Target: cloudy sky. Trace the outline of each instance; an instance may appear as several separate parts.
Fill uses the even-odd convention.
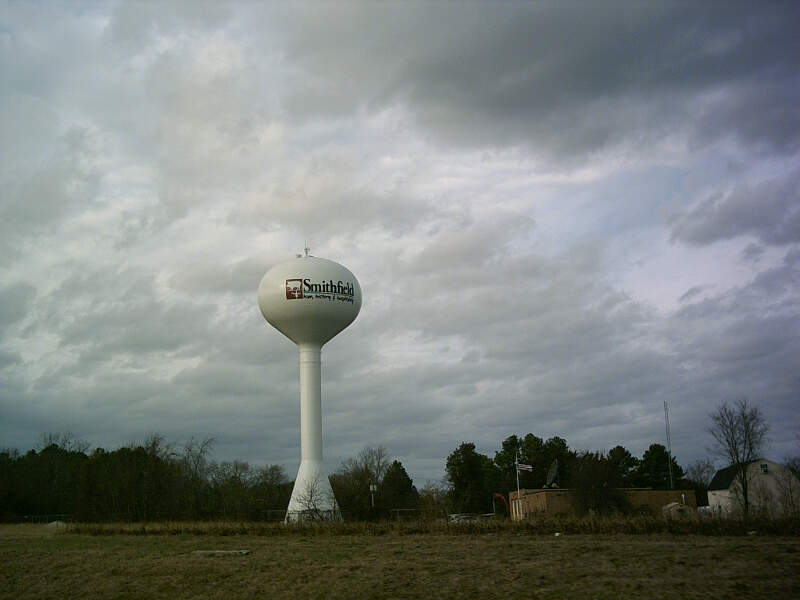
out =
[[[418,484],[443,477],[445,457],[464,440],[491,456],[508,434],[562,435],[573,448],[604,450],[621,443],[637,455],[665,439],[663,401],[669,402],[674,452],[682,465],[709,455],[708,415],[720,402],[747,398],[761,409],[771,426],[768,458],[798,452],[800,378],[800,6],[797,2],[624,2],[293,4],[197,2],[4,2],[0,10],[0,446],[30,449],[44,432],[71,432],[96,446],[117,447],[159,432],[176,445],[192,436],[216,436],[215,459],[284,464],[292,478],[299,460],[298,364],[295,346],[265,323],[256,304],[256,289],[265,270],[310,246],[312,254],[342,262],[359,277],[365,299],[359,318],[322,351],[325,459],[331,471],[365,445],[385,445]]]

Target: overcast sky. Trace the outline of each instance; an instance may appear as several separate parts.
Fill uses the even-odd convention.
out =
[[[365,301],[358,319],[323,349],[323,427],[326,463],[331,471],[365,445],[384,445],[418,484],[443,477],[446,456],[464,440],[493,457],[502,439],[514,433],[564,437],[575,449],[606,450],[621,443],[638,456],[652,443],[665,443],[663,401],[669,402],[673,450],[682,465],[707,456],[709,413],[722,402],[746,398],[761,409],[771,426],[768,459],[798,453],[800,395],[800,5],[796,2],[622,2],[299,4],[197,2],[3,2],[0,13],[0,446],[28,450],[47,432],[71,432],[96,446],[116,448],[158,432],[177,445],[190,437],[217,437],[214,459],[284,464],[292,479],[300,459],[297,348],[262,319],[255,294],[264,271],[310,246],[312,254],[344,263],[359,279]]]

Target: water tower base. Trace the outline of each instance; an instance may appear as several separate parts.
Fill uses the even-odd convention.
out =
[[[286,522],[311,521],[341,521],[342,517],[326,472],[321,461],[311,460],[301,461],[286,515]]]
[[[287,511],[285,521],[285,523],[294,523],[318,521],[321,522],[339,522],[343,520],[341,512],[338,510],[322,511],[317,510],[315,511]]]

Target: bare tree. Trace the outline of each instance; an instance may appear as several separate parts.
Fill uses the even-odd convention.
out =
[[[713,478],[716,471],[713,463],[708,459],[699,459],[687,467],[686,472],[686,478],[696,483],[706,487],[708,486]]]
[[[215,442],[215,438],[211,437],[201,440],[197,440],[192,436],[184,445],[182,450],[181,461],[189,476],[192,496],[192,504],[193,515],[196,519],[202,511],[202,504],[203,489],[206,483],[206,478],[208,471],[208,459],[212,448]]]
[[[331,481],[336,496],[342,507],[351,517],[359,519],[369,518],[376,510],[372,507],[370,485],[380,485],[390,464],[388,451],[383,446],[373,447],[367,446],[360,451],[357,456],[344,461],[337,473],[332,476]]]
[[[749,516],[751,505],[750,477],[748,475],[748,464],[759,458],[769,429],[762,413],[758,408],[750,405],[746,399],[740,399],[732,407],[725,403],[721,404],[710,416],[712,422],[708,430],[716,441],[712,450],[719,456],[728,461],[735,471],[736,490],[745,518]]]
[[[216,439],[211,437],[199,441],[192,436],[183,446],[182,460],[192,479],[200,479],[205,477],[208,464],[208,458]]]
[[[158,433],[151,433],[145,440],[142,446],[150,456],[158,458],[165,461],[173,459],[176,456],[171,445],[167,443],[164,436]]]
[[[366,446],[359,453],[356,459],[351,459],[347,462],[355,466],[355,470],[359,469],[368,472],[373,483],[378,484],[381,482],[390,464],[390,456],[385,447],[381,446],[374,447]]]
[[[208,474],[212,487],[211,494],[213,499],[215,511],[221,511],[224,516],[228,517],[235,516],[242,519],[247,513],[250,488],[254,481],[254,472],[246,461],[235,460],[231,462],[209,463]]]
[[[785,465],[796,477],[800,478],[800,456],[787,456],[784,461]]]
[[[329,520],[331,511],[327,507],[332,504],[331,500],[330,493],[326,492],[319,475],[318,475],[308,482],[300,493],[297,499],[302,509],[302,517],[306,520],[318,521],[325,520]]]
[[[778,501],[780,504],[783,514],[794,518],[800,515],[800,482],[789,467],[776,473],[776,484],[779,494]]]
[[[797,444],[797,450],[798,452],[794,455],[787,455],[784,460],[784,465],[800,480],[800,433],[797,433],[795,436]]]
[[[59,433],[45,433],[41,434],[38,448],[40,451],[49,446],[54,445],[69,452],[75,452],[84,453],[92,446],[87,442],[77,437],[71,432]]]
[[[447,481],[444,479],[439,482],[428,480],[419,492],[420,499],[419,504],[421,518],[437,518],[446,515],[447,511],[450,492]]]
[[[784,515],[796,517],[800,514],[800,452],[793,455],[787,455],[784,459],[784,470],[780,471],[776,474],[776,483],[780,494],[779,499]],[[797,448],[800,451],[800,433],[796,434]]]

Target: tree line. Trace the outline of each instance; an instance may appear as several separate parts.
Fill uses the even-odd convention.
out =
[[[279,464],[255,467],[244,461],[214,462],[211,456],[214,439],[191,439],[179,446],[169,445],[161,435],[152,435],[143,442],[109,450],[99,448],[89,451],[89,445],[69,434],[43,436],[38,448],[24,453],[8,449],[0,451],[0,520],[21,520],[30,515],[68,515],[79,521],[111,521],[236,519],[263,520],[282,518],[294,485]],[[531,465],[532,472],[519,472],[520,488],[544,488],[549,470],[554,484],[588,491],[593,509],[614,506],[613,487],[651,487],[659,489],[669,487],[668,454],[663,446],[653,443],[640,460],[620,445],[605,454],[573,451],[562,437],[544,440],[530,433],[522,437],[508,436],[492,459],[476,451],[473,443],[463,443],[446,458],[446,476],[442,484],[429,483],[418,491],[401,462],[391,459],[385,447],[365,447],[358,455],[343,462],[329,478],[338,504],[346,518],[360,520],[387,518],[412,509],[414,515],[441,515],[447,512],[504,512],[504,502],[492,507],[496,492],[505,495],[517,486],[516,460]],[[692,486],[685,478],[683,469],[672,459],[674,486]]]
[[[0,450],[0,520],[19,520],[28,515],[65,514],[82,521],[111,521],[234,519],[265,520],[283,518],[294,484],[279,464],[255,467],[243,461],[216,462],[211,459],[214,438],[195,439],[174,447],[156,433],[141,443],[110,450],[97,448],[89,452],[89,445],[69,434],[45,434],[38,447],[23,454],[15,450]],[[707,490],[716,469],[710,459],[700,459],[684,470],[662,444],[651,444],[640,458],[620,444],[606,452],[573,450],[562,437],[541,438],[531,433],[506,437],[492,458],[477,451],[474,443],[464,441],[448,455],[445,465],[446,476],[440,483],[428,482],[419,491],[400,461],[392,460],[384,446],[367,447],[343,463],[329,478],[336,500],[346,518],[360,520],[389,518],[394,511],[413,510],[417,516],[463,513],[504,513],[509,492],[518,488],[534,489],[549,486],[575,489],[578,511],[626,511],[624,496],[620,488],[680,489],[694,490],[698,505],[707,504]],[[709,416],[714,455],[736,468],[743,511],[746,516],[750,505],[746,464],[760,455],[768,428],[761,412],[743,399],[732,406],[723,403]],[[800,476],[800,458],[786,458],[786,466]],[[530,470],[517,470],[517,463],[529,466]]]
[[[606,452],[577,451],[570,448],[566,440],[557,436],[544,440],[530,432],[524,436],[512,435],[503,440],[493,459],[476,451],[474,443],[464,442],[447,457],[446,468],[450,505],[455,512],[493,512],[498,510],[496,492],[504,494],[519,487],[526,488],[562,487],[575,489],[579,509],[602,511],[624,509],[624,498],[618,489],[636,487],[658,489],[692,489],[702,486],[701,482],[690,480],[683,469],[662,444],[652,444],[639,459],[623,446],[619,445]],[[517,469],[517,462],[531,467],[530,471]]]
[[[463,443],[448,456],[446,464],[449,508],[461,512],[488,512],[497,509],[493,504],[497,491],[515,490],[518,482],[520,488],[541,488],[549,485],[574,489],[578,511],[610,512],[627,510],[623,488],[684,489],[694,490],[698,506],[708,505],[708,488],[717,470],[709,458],[698,459],[684,470],[662,444],[651,444],[639,459],[619,444],[607,452],[576,451],[569,448],[565,439],[556,436],[545,440],[530,433],[522,437],[508,436],[492,459],[477,452],[473,443]],[[732,403],[723,402],[709,415],[710,453],[734,472],[735,485],[731,487],[736,502],[745,519],[750,514],[753,503],[753,470],[748,467],[752,462],[762,458],[769,428],[762,411],[744,397]],[[793,507],[797,505],[791,481],[779,481],[783,496],[782,503]],[[800,479],[800,456],[785,456],[783,463],[789,473]],[[531,470],[517,471],[517,462],[530,466]]]
[[[161,435],[152,435],[143,442],[109,450],[99,447],[88,453],[88,444],[69,434],[58,435],[48,434],[43,437],[39,447],[22,454],[15,450],[0,450],[0,517],[4,520],[20,520],[29,515],[47,515],[62,514],[83,521],[233,518],[266,518],[270,508],[286,507],[292,487],[280,464],[254,468],[244,461],[215,462],[210,459],[214,439],[199,440],[192,438],[177,448],[168,444]]]
[[[214,519],[270,520],[283,518],[293,487],[282,466],[274,464],[255,467],[244,461],[216,462],[211,459],[214,439],[192,439],[178,446],[169,445],[161,435],[152,435],[143,442],[109,450],[99,448],[89,451],[89,445],[69,434],[46,434],[37,448],[24,453],[9,449],[0,450],[0,521],[19,521],[31,516],[62,515],[81,521],[203,520]],[[330,478],[339,506],[347,517],[356,519],[385,518],[394,508],[417,508],[420,496],[400,461],[390,461],[385,447],[367,448],[344,463]]]

